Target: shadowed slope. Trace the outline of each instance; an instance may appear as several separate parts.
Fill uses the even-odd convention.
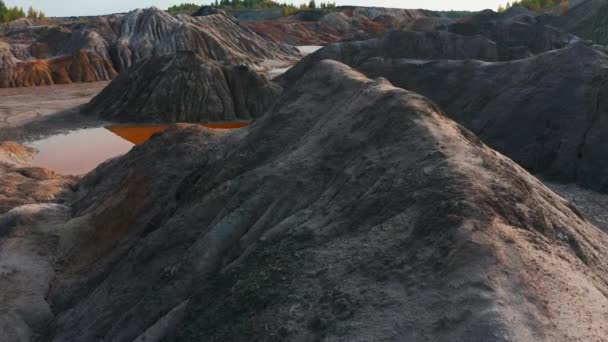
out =
[[[506,11],[499,13],[490,10],[486,10],[472,16],[463,18],[456,23],[447,26],[450,32],[467,36],[483,35],[496,43],[500,60],[512,60],[530,57],[537,54],[551,50],[565,47],[571,42],[579,39],[550,25],[549,21],[551,17],[520,7],[515,6]]]
[[[224,65],[212,60],[204,60],[192,52],[180,52],[174,55],[149,58],[133,66],[114,80],[81,111],[89,115],[96,115],[116,121],[159,122],[163,123],[247,120],[261,116],[274,100],[281,90],[277,85],[272,84],[246,65]]]
[[[584,0],[569,10],[563,15],[552,19],[552,23],[556,26],[561,28],[566,31],[579,36],[582,38],[592,40],[596,43],[604,45],[608,44],[608,1],[604,0]]]

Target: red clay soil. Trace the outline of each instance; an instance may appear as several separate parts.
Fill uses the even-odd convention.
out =
[[[148,140],[153,135],[162,132],[171,126],[169,125],[130,125],[126,126],[113,126],[107,127],[107,129],[124,139],[134,144],[138,145]],[[235,129],[245,127],[249,125],[249,122],[219,122],[217,123],[212,123],[200,124],[205,127],[216,129]]]
[[[342,39],[341,33],[327,25],[315,22],[283,21],[256,21],[243,23],[247,26],[258,33],[267,37],[276,42],[281,42],[293,45],[322,45],[337,42]]]
[[[74,82],[92,82],[112,79],[118,74],[112,65],[109,61],[95,54],[88,54],[85,50],[80,50],[75,52],[72,56],[64,56],[52,59],[46,59],[23,62],[18,63],[10,81],[10,87],[23,87],[58,84],[66,84]]]

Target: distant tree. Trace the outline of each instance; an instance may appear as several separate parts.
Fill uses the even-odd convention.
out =
[[[38,13],[34,8],[30,6],[28,9],[27,14],[27,18],[30,19],[37,19],[38,17]]]
[[[40,11],[38,13],[38,19],[42,19],[46,18],[46,16],[44,12]]]
[[[314,0],[297,6],[292,3],[288,3],[284,2],[280,3],[274,0],[207,0],[209,5],[203,5],[204,6],[210,6],[226,10],[264,9],[280,9],[283,16],[288,16],[300,11],[307,11],[318,8],[331,9],[336,7],[335,2],[322,3],[319,7]],[[181,4],[172,6],[167,9],[167,12],[174,15],[181,13],[192,13],[199,9],[202,5],[193,4],[194,3],[183,3]]]
[[[32,7],[28,8],[27,16],[23,9],[16,6],[12,7],[7,7],[3,0],[0,0],[0,22],[9,22],[18,19],[27,17],[31,19],[36,19],[42,17],[44,17],[44,13],[35,11]]]
[[[498,12],[500,13],[505,11],[505,7],[503,5],[499,5],[498,10],[497,8],[497,12]]]
[[[199,9],[202,6],[192,3],[183,3],[181,4],[172,6],[167,9],[167,12],[173,15],[181,13],[185,13],[190,12],[192,13]]]
[[[557,0],[518,0],[520,1],[515,1],[511,3],[507,2],[505,9],[508,9],[515,6],[522,7],[526,8],[533,11],[555,11],[557,8]],[[560,5],[561,7],[561,2]]]

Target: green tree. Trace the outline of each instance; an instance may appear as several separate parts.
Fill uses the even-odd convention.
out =
[[[37,19],[38,17],[38,12],[32,8],[31,5],[28,9],[27,14],[27,18],[30,19]]]
[[[45,16],[43,12],[38,12],[30,7],[26,15],[22,8],[16,6],[12,7],[7,7],[5,2],[2,0],[0,0],[0,22],[7,22],[12,21],[18,19],[27,17],[31,19],[44,18]]]
[[[316,9],[316,5],[315,0],[310,0],[309,5],[308,3],[308,8],[311,9]]]

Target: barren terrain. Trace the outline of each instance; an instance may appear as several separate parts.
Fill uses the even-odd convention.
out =
[[[0,88],[0,124],[0,128],[11,126],[21,126],[27,123],[45,116],[77,107],[88,102],[104,88],[109,82],[93,82],[91,83],[85,83],[61,85],[34,87],[10,88]]]
[[[15,88],[0,88],[0,141],[13,140],[22,141],[29,140],[55,133],[78,128],[101,125],[101,121],[93,117],[87,117],[80,115],[79,107],[88,102],[103,89],[107,86],[108,82],[94,82],[63,85]]]
[[[560,16],[518,7],[499,12],[488,10],[455,20],[430,11],[347,7],[295,14],[286,18],[257,20],[251,12],[245,25],[222,10],[205,6],[191,14],[172,15],[156,8],[59,22],[55,28],[25,21],[0,26],[0,87],[113,79],[108,86],[105,82],[0,90],[0,342],[135,341],[191,342],[208,341],[471,341],[608,342],[608,100],[608,49],[601,45],[608,22],[581,12],[608,10],[608,0],[585,0]],[[316,51],[296,51],[295,44],[332,43]]]

